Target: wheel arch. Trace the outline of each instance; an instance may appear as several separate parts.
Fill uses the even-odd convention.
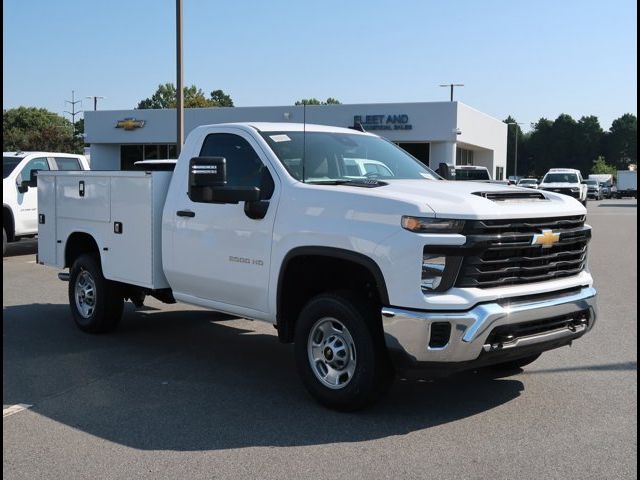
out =
[[[64,251],[64,267],[71,268],[73,262],[79,255],[86,254],[96,254],[98,260],[101,267],[101,252],[97,242],[93,234],[85,231],[73,231],[66,239]]]
[[[15,220],[14,216],[13,211],[9,205],[3,202],[3,226],[6,231],[7,235],[7,241],[13,241],[15,237]]]
[[[318,293],[339,289],[353,280],[357,283],[358,288],[364,288],[363,293],[368,293],[372,300],[382,305],[389,305],[389,297],[383,273],[378,264],[372,258],[360,253],[341,248],[318,246],[304,246],[291,249],[283,259],[278,276],[276,299],[276,326],[280,340],[286,343],[293,341],[297,316],[306,301],[311,296]],[[300,270],[305,262],[321,269],[326,276],[343,271],[350,274],[331,278],[337,283],[326,289],[327,283],[317,279],[316,271],[306,285],[313,285],[308,288],[303,288],[297,281],[302,274]],[[288,293],[294,293],[294,299],[286,299]]]

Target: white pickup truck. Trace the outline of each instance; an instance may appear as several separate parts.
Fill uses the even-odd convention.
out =
[[[535,360],[543,351],[567,345],[590,330],[596,320],[596,295],[587,266],[587,247],[592,230],[585,222],[585,209],[577,200],[555,193],[478,183],[445,181],[395,145],[372,134],[328,126],[275,123],[246,123],[199,126],[188,137],[173,171],[99,172],[52,172],[39,174],[40,218],[38,263],[71,270],[58,276],[67,281],[72,316],[80,330],[95,333],[111,331],[118,325],[126,298],[139,307],[147,294],[166,302],[178,301],[276,325],[280,341],[294,344],[296,361],[303,384],[319,402],[335,409],[352,410],[371,404],[389,387],[394,375],[430,377],[483,366],[521,367]],[[386,167],[357,175],[352,159],[380,162]]]
[[[54,170],[88,170],[89,166],[87,159],[82,155],[45,152],[3,152],[3,256],[5,255],[8,243],[24,237],[33,236],[38,232],[37,215],[37,201],[36,176],[39,171]]]

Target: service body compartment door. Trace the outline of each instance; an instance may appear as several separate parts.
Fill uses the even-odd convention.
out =
[[[75,174],[71,175],[58,175],[56,184],[57,194],[57,206],[60,218],[109,222],[110,218],[110,177],[91,174]]]
[[[153,225],[152,202],[152,176],[132,176],[120,176],[111,178],[111,231],[106,235],[105,248],[102,253],[104,274],[106,278],[142,286],[153,288],[153,267],[152,262],[153,252],[152,237]]]
[[[38,185],[37,189],[38,201],[38,263],[54,266],[59,266],[57,260],[56,215],[56,177],[53,175],[48,175],[42,173],[38,175]]]

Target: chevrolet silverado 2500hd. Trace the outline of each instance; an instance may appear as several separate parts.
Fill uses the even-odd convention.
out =
[[[115,329],[127,298],[139,307],[147,294],[166,302],[178,301],[274,324],[281,342],[293,342],[297,366],[304,385],[319,402],[336,409],[358,409],[374,401],[389,387],[394,374],[430,376],[483,366],[518,367],[532,362],[544,351],[570,344],[590,330],[596,320],[596,295],[587,266],[587,247],[591,234],[582,204],[566,195],[488,184],[446,181],[392,143],[368,133],[328,126],[276,123],[202,125],[190,133],[173,171],[51,172],[39,174],[39,263],[71,270],[58,275],[67,281],[71,315],[80,329],[94,334]],[[369,162],[385,168],[355,170],[352,165]]]
[[[23,237],[34,236],[38,231],[37,216],[37,193],[36,176],[39,171],[50,170],[89,170],[88,160],[82,155],[44,152],[3,152],[3,257],[6,252],[8,242],[12,242]]]

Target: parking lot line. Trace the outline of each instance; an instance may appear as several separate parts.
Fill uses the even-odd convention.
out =
[[[3,408],[3,418],[7,417],[11,415],[15,414],[30,408],[32,407],[32,405],[26,404],[16,404],[18,405],[14,405],[7,407]]]

